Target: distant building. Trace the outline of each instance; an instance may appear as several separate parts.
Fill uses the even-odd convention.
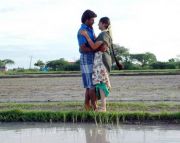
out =
[[[47,72],[48,72],[48,67],[46,66],[42,67],[40,67],[40,71]]]
[[[0,71],[4,71],[2,72],[7,71],[7,67],[5,66],[0,66]]]

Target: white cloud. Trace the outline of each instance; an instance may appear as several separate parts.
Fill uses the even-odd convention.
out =
[[[122,44],[126,47],[128,47],[131,51],[135,53],[142,52],[150,52],[155,53],[160,60],[166,60],[169,58],[175,57],[176,53],[180,53],[180,48],[179,50],[180,44],[180,29],[178,25],[180,24],[179,18],[180,14],[179,8],[180,4],[178,1],[174,1],[174,2],[166,0],[167,1],[144,1],[140,4],[136,5],[132,5],[129,13],[132,13],[132,16],[129,16],[129,19],[122,21],[120,20],[115,22],[115,26],[117,29],[118,25],[120,30],[114,31],[115,38],[116,42],[120,41],[120,44]]]
[[[136,53],[145,52],[151,52],[155,54],[159,60],[167,60],[174,57],[180,53],[180,29],[179,27],[180,23],[179,19],[180,15],[180,2],[177,0],[169,1],[171,0],[126,0],[128,1],[120,0],[115,0],[111,1],[105,0],[81,0],[77,1],[69,0],[30,0],[26,1],[22,0],[8,0],[4,1],[0,1],[0,59],[9,55],[11,59],[17,59],[17,64],[25,66],[25,63],[21,62],[20,57],[33,55],[38,58],[43,60],[60,58],[63,57],[66,59],[76,59],[79,57],[77,40],[76,35],[81,23],[80,19],[82,14],[85,9],[93,9],[98,15],[94,26],[97,35],[99,32],[97,26],[99,18],[103,16],[109,16],[112,22],[114,42],[129,48],[130,52]],[[9,54],[12,49],[13,53]]]

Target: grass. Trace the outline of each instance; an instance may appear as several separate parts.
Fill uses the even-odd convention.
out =
[[[165,102],[159,103],[122,103],[110,102],[107,104],[107,108],[108,112],[104,113],[100,113],[92,111],[85,111],[83,107],[83,102],[48,102],[46,103],[0,103],[0,121],[3,122],[19,121],[28,122],[66,122],[93,122],[97,124],[102,123],[111,123],[115,124],[122,123],[132,123],[139,122],[137,123],[146,122],[157,122],[176,123],[180,123],[180,103],[163,103]]]
[[[166,111],[169,112],[180,111],[180,103],[168,102],[170,103],[162,102],[108,102],[107,105],[107,110],[111,112],[112,111],[120,112],[124,111],[133,112],[137,111],[150,112],[162,112]],[[0,103],[0,108],[1,112],[3,110],[17,109],[22,110],[33,110],[38,111],[36,110],[43,111],[81,111],[84,109],[83,104],[83,102],[43,102],[41,103]]]
[[[180,74],[180,69],[156,69],[154,70],[148,69],[146,70],[122,70],[120,71],[116,70],[112,70],[111,73],[112,75],[117,74],[125,74],[129,75],[134,74]],[[15,75],[30,74],[80,74],[80,71],[51,71],[47,72],[39,71],[31,71],[27,70],[23,71],[10,71],[12,70],[5,72],[0,72],[0,76],[9,75]]]
[[[10,110],[8,111],[0,111],[0,121],[3,122],[74,122],[72,123],[79,122],[93,122],[97,124],[101,123],[102,124],[107,123],[105,124],[113,123],[111,124],[128,123],[135,123],[140,122],[138,123],[145,122],[161,122],[176,123],[180,123],[180,112],[172,112],[174,113],[166,112],[157,113],[141,112],[115,112],[97,113],[92,111],[88,112],[82,111],[61,111],[57,112],[47,111],[32,111],[14,110]]]

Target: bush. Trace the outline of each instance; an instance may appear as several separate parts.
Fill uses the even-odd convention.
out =
[[[139,70],[143,68],[140,66],[141,65],[130,63],[132,62],[127,62],[123,63],[125,71],[126,70]],[[116,66],[115,68],[117,68]]]
[[[154,63],[150,65],[152,68],[153,69],[176,69],[176,65],[173,61],[173,63],[169,62],[158,62]]]

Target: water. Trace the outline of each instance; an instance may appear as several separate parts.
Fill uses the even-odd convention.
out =
[[[160,126],[155,125],[151,126],[152,125],[121,125],[117,126],[107,125],[102,125],[97,127],[95,124],[73,124],[51,123],[53,124],[47,123],[0,123],[0,143],[180,143],[180,125],[158,125]]]

